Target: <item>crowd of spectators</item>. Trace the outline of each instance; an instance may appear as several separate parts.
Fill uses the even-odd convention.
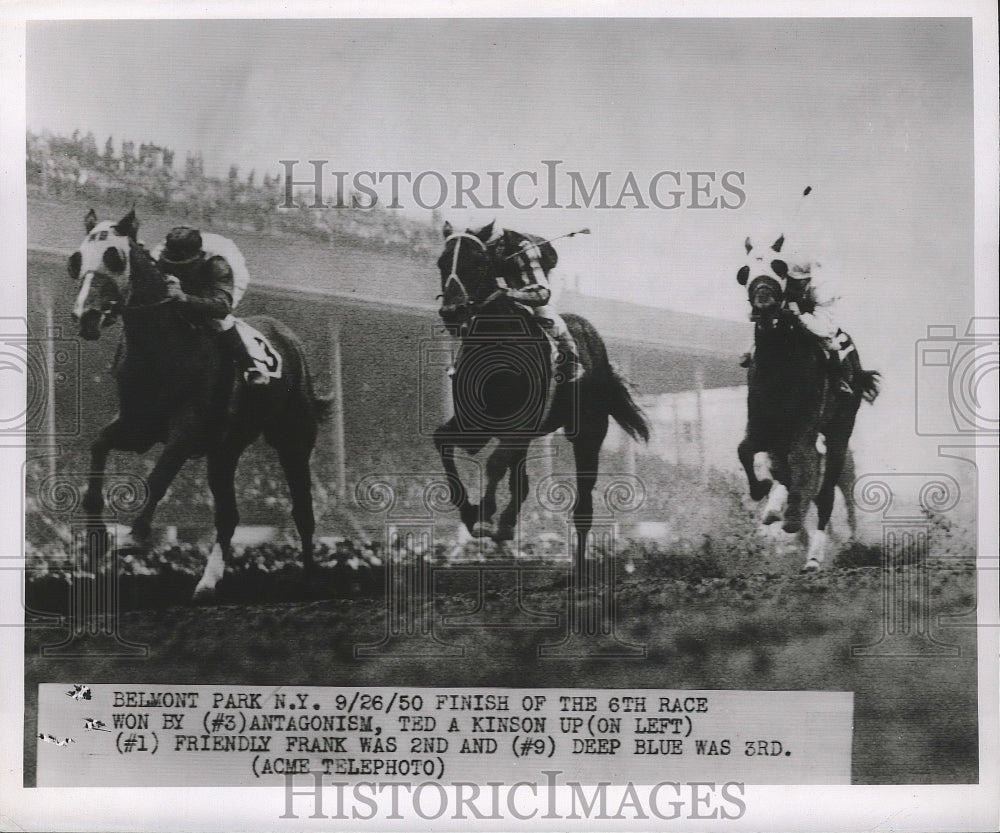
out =
[[[259,179],[255,169],[243,174],[237,164],[231,164],[227,178],[206,176],[202,154],[187,154],[182,164],[173,150],[151,143],[122,142],[118,147],[110,136],[101,150],[93,134],[76,131],[69,137],[27,132],[27,181],[29,194],[56,199],[103,199],[127,204],[139,200],[160,211],[223,231],[241,230],[284,237],[298,235],[321,241],[347,239],[377,248],[399,251],[423,258],[436,255],[440,247],[440,218],[435,211],[429,223],[418,222],[377,204],[370,208],[346,208],[328,211],[283,207],[287,195],[282,175],[266,173]],[[308,207],[310,199],[304,196],[297,204]],[[352,204],[348,193],[345,204]]]

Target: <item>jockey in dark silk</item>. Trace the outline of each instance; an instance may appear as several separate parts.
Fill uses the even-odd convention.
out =
[[[234,244],[226,238],[212,234],[203,235],[196,229],[180,225],[168,232],[165,242],[153,254],[158,257],[158,266],[164,273],[173,276],[168,291],[183,307],[195,324],[204,323],[217,334],[226,352],[243,372],[249,385],[258,386],[268,385],[268,378],[251,357],[235,324],[233,312],[246,289],[248,276],[243,258]]]
[[[497,282],[510,298],[532,313],[558,345],[560,367],[565,381],[577,381],[584,373],[576,343],[565,322],[552,305],[548,275],[558,262],[558,256],[552,244],[537,237],[501,228],[493,222],[479,231],[480,235],[491,229],[486,244],[496,269]]]

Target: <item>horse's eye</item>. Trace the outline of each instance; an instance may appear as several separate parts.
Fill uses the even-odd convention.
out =
[[[82,257],[80,252],[75,252],[68,257],[67,270],[71,279],[75,280],[79,278],[82,261]]]
[[[737,279],[738,283],[742,286],[746,284],[748,280],[750,271],[749,266],[745,265],[739,269],[737,275]]]
[[[125,267],[124,261],[119,251],[114,248],[109,248],[104,252],[103,261],[108,270],[114,273],[120,273],[124,271]]]
[[[779,259],[771,260],[771,268],[775,274],[783,279],[788,278],[788,267],[786,262]]]

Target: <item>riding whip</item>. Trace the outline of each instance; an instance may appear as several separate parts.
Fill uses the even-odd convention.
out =
[[[579,230],[567,233],[551,238],[535,242],[533,241],[535,246],[553,242],[557,240],[572,237],[578,235],[588,235],[592,233],[589,228],[584,228]],[[520,252],[515,252],[503,258],[504,261],[511,259],[520,255]]]

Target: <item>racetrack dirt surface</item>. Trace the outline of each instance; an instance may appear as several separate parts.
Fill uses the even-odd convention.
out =
[[[947,650],[914,636],[895,642],[917,656],[852,657],[851,647],[877,643],[881,632],[885,572],[879,567],[834,568],[815,574],[757,574],[724,578],[677,579],[635,574],[622,578],[617,591],[617,634],[624,641],[646,646],[645,658],[538,658],[538,646],[559,641],[565,633],[569,591],[552,587],[556,569],[526,575],[520,610],[514,585],[499,578],[480,596],[473,571],[438,574],[429,613],[439,640],[465,649],[463,657],[435,658],[416,656],[404,644],[387,645],[380,657],[355,659],[354,646],[379,642],[386,632],[386,606],[382,596],[257,604],[222,604],[128,611],[121,615],[120,633],[126,640],[149,645],[148,659],[42,659],[39,647],[61,641],[66,627],[37,626],[26,629],[25,784],[34,784],[37,686],[39,682],[367,686],[482,686],[853,691],[855,715],[852,778],[855,784],[975,783],[978,779],[977,672],[974,620],[976,573],[970,565],[929,569],[929,611],[910,604],[912,616],[926,618],[932,638],[951,647]],[[557,627],[524,626],[524,618],[546,613],[560,614]],[[479,617],[489,617],[491,628],[443,619],[477,611]]]

